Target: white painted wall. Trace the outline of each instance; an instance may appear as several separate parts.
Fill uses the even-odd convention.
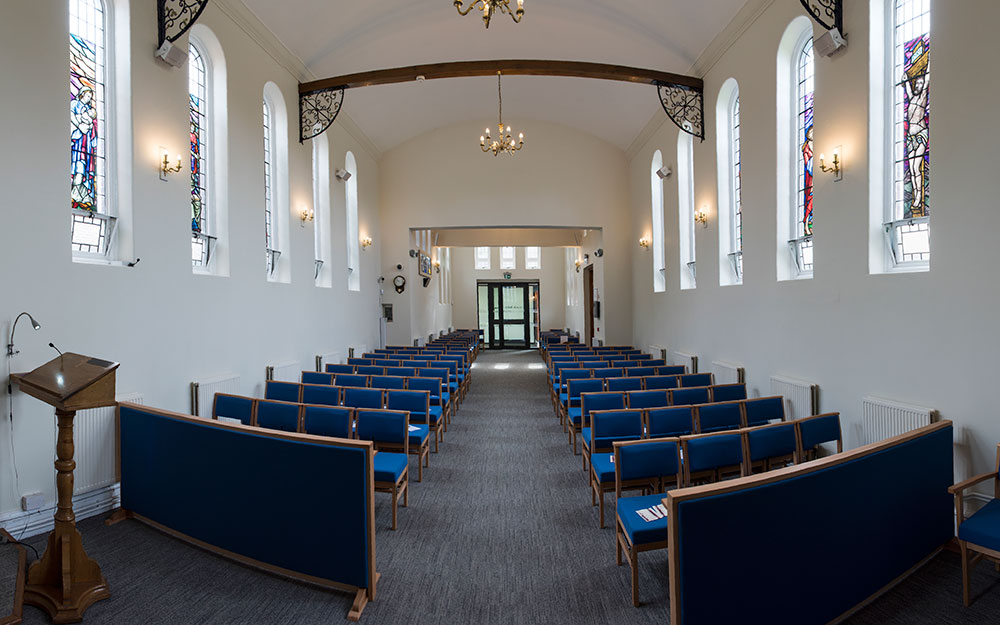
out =
[[[1000,215],[986,188],[993,175],[998,130],[988,123],[1000,97],[1000,81],[980,79],[991,74],[995,54],[990,28],[1000,20],[1000,3],[990,2],[933,2],[932,118],[933,174],[932,260],[930,272],[904,275],[869,275],[867,239],[868,209],[867,157],[868,3],[860,0],[846,3],[845,17],[851,45],[836,57],[816,59],[816,154],[843,144],[846,169],[842,183],[816,171],[815,276],[810,280],[777,282],[775,232],[775,54],[784,28],[803,11],[797,2],[773,2],[707,71],[704,92],[714,98],[726,78],[733,76],[740,84],[743,147],[744,285],[719,287],[714,138],[695,144],[695,207],[709,206],[710,227],[696,228],[699,277],[696,290],[679,291],[677,281],[677,177],[668,178],[664,187],[668,254],[668,292],[652,294],[649,252],[632,247],[634,343],[657,343],[694,352],[705,362],[723,359],[745,364],[751,393],[767,393],[770,374],[792,374],[820,384],[822,410],[841,412],[848,446],[857,445],[862,396],[872,394],[937,408],[956,424],[956,478],[993,469],[1000,430],[991,390],[997,382],[1000,335],[995,331],[1000,299],[994,250]],[[650,231],[648,167],[654,150],[675,154],[677,129],[667,121],[636,153],[630,164],[630,195],[636,231]],[[715,128],[713,99],[705,103],[707,129]]]
[[[230,371],[242,376],[244,394],[261,393],[266,365],[294,360],[311,369],[315,355],[359,343],[376,344],[379,261],[378,246],[362,255],[364,281],[360,294],[346,292],[343,183],[332,181],[333,285],[328,289],[313,286],[313,225],[299,227],[298,210],[312,204],[311,145],[298,143],[294,114],[289,128],[291,284],[270,283],[265,278],[261,101],[263,84],[270,79],[280,87],[289,111],[297,111],[297,78],[224,12],[223,3],[210,3],[199,22],[214,30],[225,51],[228,72],[229,134],[229,228],[231,277],[192,275],[190,260],[190,213],[187,171],[172,175],[168,183],[157,180],[157,145],[183,153],[188,142],[187,70],[170,68],[155,60],[155,3],[133,1],[131,5],[134,145],[134,194],[131,199],[134,215],[134,254],[143,260],[134,268],[71,263],[68,208],[67,2],[20,2],[5,6],[0,28],[0,77],[19,88],[0,91],[0,134],[5,138],[0,160],[5,190],[0,231],[0,254],[5,270],[0,281],[0,332],[6,340],[14,316],[28,309],[43,326],[37,334],[22,320],[15,341],[22,352],[9,362],[14,371],[28,371],[56,355],[46,344],[51,340],[62,349],[120,361],[118,392],[142,392],[149,405],[187,412],[190,380]],[[13,432],[19,479],[16,487],[10,452],[11,428],[4,405],[0,428],[0,515],[16,510],[22,493],[40,491],[54,500],[54,426],[52,409],[15,390]],[[342,167],[348,148],[358,157],[362,230],[378,241],[379,167],[363,146],[337,123],[329,131],[332,165]]]
[[[596,262],[595,281],[603,299],[613,303],[606,311],[607,325],[602,321],[597,336],[616,342],[628,342],[632,334],[631,282],[623,279],[604,281],[604,265],[616,276],[625,276],[630,268],[628,251],[634,240],[628,204],[627,162],[621,150],[591,135],[569,127],[533,120],[521,121],[526,137],[524,149],[512,157],[480,153],[477,140],[487,119],[438,128],[385,153],[380,161],[380,218],[383,225],[382,261],[388,285],[399,262],[408,281],[407,293],[398,295],[387,285],[385,299],[394,303],[395,322],[389,325],[390,343],[410,343],[413,339],[452,326],[449,313],[436,310],[436,289],[420,287],[414,259],[409,258],[410,229],[449,226],[565,226],[602,228],[605,257]],[[568,317],[582,332],[582,317]],[[460,298],[456,284],[455,299]]]

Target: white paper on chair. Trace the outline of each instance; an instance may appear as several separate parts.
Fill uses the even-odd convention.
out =
[[[650,508],[637,510],[637,514],[646,522],[650,522],[667,517],[667,511],[662,504],[657,504],[659,505]]]
[[[419,431],[420,428],[417,426],[412,425],[408,425],[408,431],[412,433],[413,432]]]
[[[233,418],[221,416],[218,416],[217,419],[218,422],[227,424],[236,425],[241,425],[243,424],[241,420],[237,418]]]

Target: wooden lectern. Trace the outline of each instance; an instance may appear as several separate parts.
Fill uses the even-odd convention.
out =
[[[75,470],[73,425],[76,410],[116,405],[115,391],[117,363],[72,353],[66,353],[28,373],[11,375],[11,379],[27,394],[53,406],[58,420],[57,457],[55,464],[57,475],[57,509],[55,515],[55,525],[42,558],[30,565],[24,590],[24,602],[39,607],[48,613],[53,623],[71,623],[81,621],[87,608],[95,602],[110,597],[110,591],[98,564],[85,554],[80,533],[76,528],[72,502]]]

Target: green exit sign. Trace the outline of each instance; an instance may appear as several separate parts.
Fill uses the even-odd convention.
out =
[[[503,278],[507,280],[513,279],[512,278],[512,273],[510,272],[506,272],[503,274]]]

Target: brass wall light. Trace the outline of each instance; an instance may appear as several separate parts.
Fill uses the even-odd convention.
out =
[[[179,153],[176,157],[176,165],[170,166],[169,157],[166,149],[161,146],[160,151],[163,159],[159,162],[159,177],[161,181],[167,181],[168,174],[173,173],[180,172],[182,168],[182,161]]]
[[[821,153],[819,156],[820,166],[820,170],[826,173],[832,173],[834,177],[834,181],[841,181],[843,178],[843,164],[841,156],[842,150],[842,146],[837,146],[833,152],[832,166],[827,166],[825,162],[825,155]]]
[[[639,239],[639,247],[645,250],[648,250],[651,244],[649,237],[644,236]]]
[[[370,236],[366,236],[361,239],[361,246],[363,250],[366,250],[373,245],[373,241]]]
[[[708,222],[708,215],[707,211],[703,208],[695,213],[694,218],[694,222],[701,224],[705,228],[707,228]]]

